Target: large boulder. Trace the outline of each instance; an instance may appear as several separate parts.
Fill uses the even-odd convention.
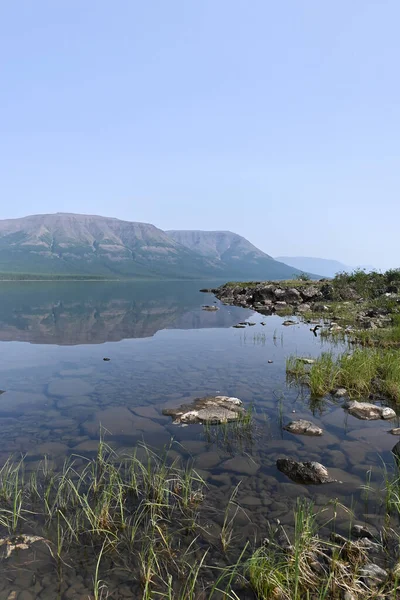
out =
[[[295,434],[300,434],[312,436],[322,436],[323,430],[311,422],[306,420],[300,419],[301,420],[296,420],[289,423],[288,425],[284,426],[284,429],[289,432]]]
[[[258,286],[253,295],[253,300],[256,302],[262,302],[266,300],[270,300],[271,301],[275,300],[275,296],[274,291],[275,293],[276,285],[271,284],[264,285]]]
[[[182,405],[176,408],[163,409],[163,414],[174,417],[174,424],[193,424],[200,423],[217,424],[235,421],[244,413],[241,400],[237,398],[225,396],[210,396],[212,397],[197,398],[190,403]]]
[[[372,420],[383,419],[385,420],[395,418],[396,414],[394,410],[388,407],[380,406],[372,404],[367,402],[349,401],[344,404],[343,406],[351,415],[363,420]]]
[[[306,484],[322,484],[336,481],[335,479],[331,478],[327,469],[321,464],[317,462],[300,462],[287,458],[277,459],[277,468],[288,477],[297,483]]]
[[[303,301],[300,292],[295,288],[289,288],[285,290],[285,298],[286,302],[293,304]]]
[[[314,300],[322,297],[322,294],[320,290],[317,286],[313,285],[307,285],[309,286],[305,286],[300,289],[300,293],[303,299],[308,300]]]

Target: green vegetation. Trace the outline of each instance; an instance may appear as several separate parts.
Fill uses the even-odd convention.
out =
[[[169,448],[161,457],[145,446],[138,446],[131,456],[118,457],[104,441],[100,440],[97,456],[91,459],[71,455],[59,473],[53,473],[46,458],[34,471],[27,471],[28,463],[7,461],[0,470],[0,526],[10,554],[21,540],[28,543],[31,532],[42,537],[35,542],[45,544],[56,563],[60,582],[70,563],[84,557],[93,574],[92,599],[113,597],[107,583],[108,569],[126,574],[130,581],[137,584],[137,598],[143,600],[162,598],[169,600],[238,600],[245,597],[257,600],[340,600],[346,592],[365,598],[397,598],[396,566],[383,584],[370,590],[362,580],[362,568],[369,560],[362,542],[351,541],[336,534],[336,516],[340,510],[352,518],[351,512],[334,500],[318,512],[308,499],[298,499],[294,512],[294,532],[287,531],[279,524],[268,526],[268,535],[262,545],[242,539],[236,529],[236,518],[242,510],[238,501],[240,487],[238,483],[226,505],[217,516],[215,508],[207,507],[206,484],[192,466],[168,458]],[[400,517],[400,485],[398,473],[385,472],[385,489],[377,491],[369,486],[368,494],[376,492],[385,507],[388,519],[381,539],[377,540],[383,553],[399,543],[399,532],[391,526],[390,517]],[[207,525],[211,517],[214,523],[211,529]],[[333,532],[331,539],[326,541],[328,531]]]
[[[297,382],[308,385],[312,396],[321,397],[329,393],[336,388],[345,388],[351,398],[367,397],[374,393],[383,395],[396,402],[400,402],[400,350],[382,349],[358,348],[352,354],[346,353],[334,357],[332,353],[322,353],[313,364],[306,364],[294,357],[287,358],[286,370],[289,377]]]

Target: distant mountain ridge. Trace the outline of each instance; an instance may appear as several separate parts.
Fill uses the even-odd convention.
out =
[[[358,268],[365,269],[366,271],[370,271],[374,270],[374,267],[367,265],[361,265],[357,267],[347,265],[337,260],[311,257],[302,257],[304,256],[294,257],[282,256],[276,258],[277,261],[281,261],[301,271],[308,272],[318,273],[323,276],[328,277],[334,277],[337,273],[344,272],[351,272]]]
[[[151,224],[134,222],[99,216],[64,213],[34,215],[18,219],[0,220],[0,273],[18,273],[74,275],[95,275],[120,278],[155,278],[202,279],[206,278],[225,279],[288,279],[300,271],[277,261],[254,246],[244,238],[231,232],[165,232]]]

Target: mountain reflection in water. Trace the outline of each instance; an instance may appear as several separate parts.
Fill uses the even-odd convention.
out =
[[[154,336],[157,331],[168,328],[181,329],[223,328],[230,327],[243,317],[243,309],[229,306],[229,310],[210,312],[201,311],[200,303],[208,297],[198,292],[199,288],[204,286],[204,282],[89,282],[0,282],[0,341],[21,341],[39,344],[74,345],[85,344],[98,344],[130,338],[142,338]],[[213,302],[213,297],[208,296],[209,301]]]

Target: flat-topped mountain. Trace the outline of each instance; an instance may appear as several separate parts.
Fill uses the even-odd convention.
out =
[[[14,273],[60,275],[99,276],[123,278],[167,278],[264,279],[271,278],[280,279],[292,277],[297,271],[263,253],[244,238],[236,234],[228,232],[164,232],[153,225],[98,216],[62,213],[43,215],[34,215],[18,219],[0,220],[0,273]]]
[[[175,241],[206,258],[217,268],[221,268],[240,278],[245,277],[246,279],[259,278],[261,272],[269,272],[271,278],[291,278],[300,271],[274,259],[256,247],[243,237],[235,233],[228,231],[173,230],[167,232]]]
[[[168,277],[193,277],[206,275],[207,261],[176,242],[161,230],[150,224],[131,222],[98,216],[57,213],[58,214],[28,216],[24,218],[0,221],[0,272],[24,272],[58,274],[70,273],[79,274],[97,274],[106,276],[147,277],[163,276]]]

